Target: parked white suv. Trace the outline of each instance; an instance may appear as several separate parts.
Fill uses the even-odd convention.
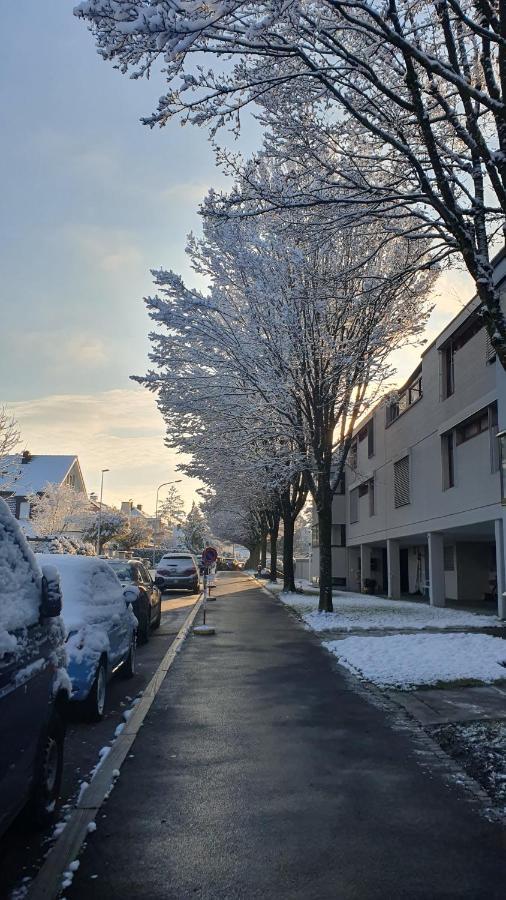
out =
[[[159,562],[156,570],[155,583],[162,592],[166,590],[180,588],[189,590],[192,593],[198,593],[200,584],[198,563],[192,553],[184,550],[180,551],[175,550],[164,555]]]

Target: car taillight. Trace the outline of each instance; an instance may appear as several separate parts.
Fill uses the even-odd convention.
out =
[[[157,574],[162,575],[167,575],[171,574],[169,570],[164,568],[160,568],[157,570]]]
[[[196,569],[193,566],[184,570],[183,570],[182,574],[185,575],[191,575],[196,573]]]

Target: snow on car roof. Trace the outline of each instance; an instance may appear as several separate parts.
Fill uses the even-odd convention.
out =
[[[62,616],[66,627],[70,629],[111,619],[115,615],[124,613],[125,605],[122,586],[109,563],[96,557],[88,557],[75,555],[45,554],[37,554],[37,558],[41,565],[50,564],[56,568],[60,575],[63,598]]]
[[[11,513],[4,500],[0,499],[0,656],[16,649],[17,641],[12,632],[37,623],[39,616],[41,573],[34,556],[28,545],[17,521]]]

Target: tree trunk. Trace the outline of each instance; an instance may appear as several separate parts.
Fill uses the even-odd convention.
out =
[[[279,523],[280,519],[279,514],[274,516],[273,526],[270,532],[270,582],[277,583],[277,545],[279,530]]]
[[[294,539],[294,528],[295,524],[291,512],[287,512],[283,516],[284,529],[283,548],[283,591],[290,592],[295,592],[295,577],[293,553]]]
[[[256,544],[249,548],[250,555],[246,565],[246,569],[247,568],[256,570],[258,566],[260,558],[260,542],[257,542]]]
[[[319,505],[318,512],[319,540],[319,576],[320,580],[319,611],[329,612],[333,612],[332,593],[332,568],[331,545],[332,523],[332,497],[326,493]]]
[[[260,563],[263,570],[266,566],[267,546],[267,532],[263,532],[261,539],[261,544]]]

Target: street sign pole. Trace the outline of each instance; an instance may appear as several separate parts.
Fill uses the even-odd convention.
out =
[[[210,597],[210,570],[216,561],[217,557],[217,551],[213,547],[208,547],[202,552],[203,575],[203,621],[201,625],[195,626],[193,630],[196,635],[208,635],[216,633],[214,627],[210,626],[206,623],[206,609],[207,601],[217,599]]]

